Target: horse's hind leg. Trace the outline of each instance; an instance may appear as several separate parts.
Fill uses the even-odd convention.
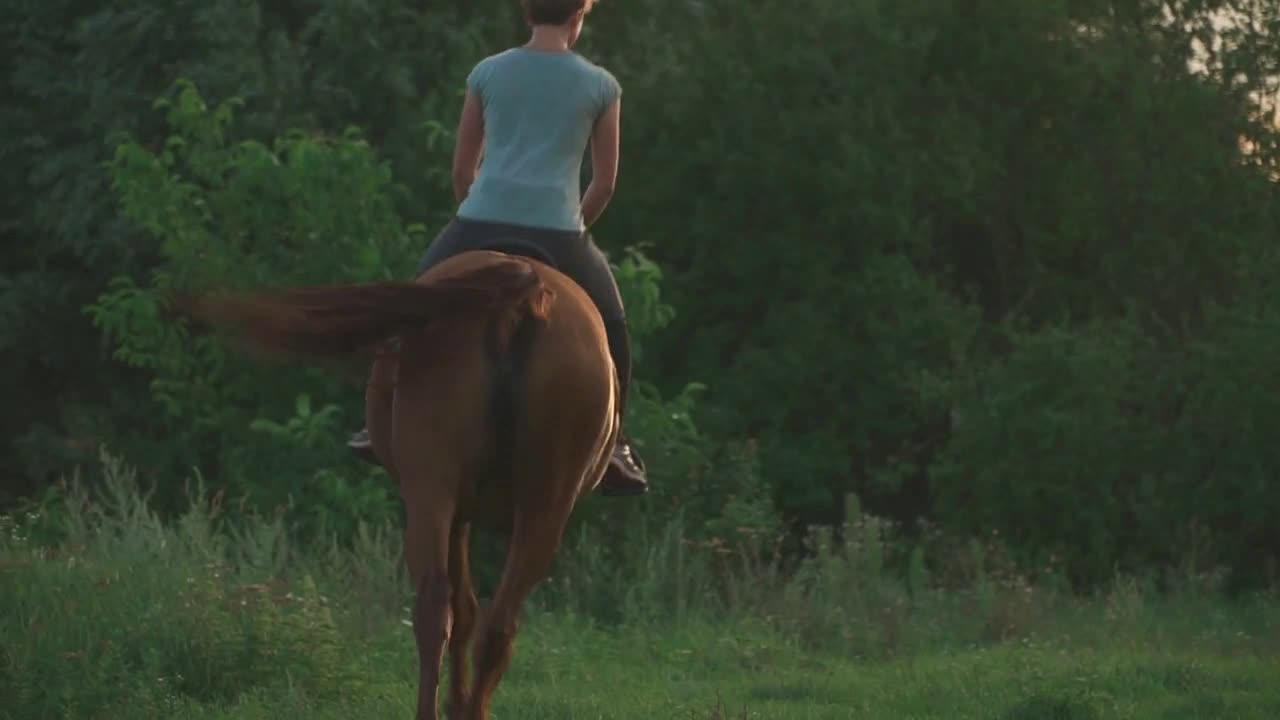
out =
[[[553,517],[528,518],[516,515],[502,575],[490,606],[485,613],[475,640],[473,655],[476,675],[471,695],[472,704],[470,720],[487,720],[490,700],[500,680],[510,663],[522,604],[535,585],[546,576],[561,541],[567,515],[552,512]]]
[[[449,566],[452,594],[451,602],[453,618],[452,629],[449,642],[450,671],[449,716],[455,718],[464,717],[470,698],[469,676],[467,665],[467,654],[477,618],[479,607],[471,580],[469,562],[469,525],[465,523],[456,523],[450,542]]]
[[[416,593],[413,611],[413,629],[420,660],[419,693],[417,715],[418,720],[436,720],[438,692],[443,651],[450,634],[450,603],[451,589],[448,567],[452,512],[437,504],[429,505],[420,497],[406,497],[405,555],[411,580]]]

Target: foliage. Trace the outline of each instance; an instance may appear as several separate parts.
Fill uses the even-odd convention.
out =
[[[796,551],[811,525],[840,526],[848,492],[913,535],[935,527],[951,542],[995,532],[1025,572],[1061,572],[1081,587],[1106,582],[1117,567],[1228,569],[1238,584],[1265,584],[1275,574],[1280,523],[1273,368],[1280,134],[1275,123],[1280,5],[1249,0],[1108,0],[1007,3],[801,0],[748,6],[726,0],[633,0],[593,12],[581,47],[619,76],[627,97],[620,192],[594,233],[614,256],[637,343],[637,384],[627,424],[651,466],[655,492],[643,501],[588,506],[574,530],[605,537],[600,563],[641,562],[657,527],[678,512],[697,543],[723,539],[738,525],[771,536],[785,528]],[[0,415],[7,475],[0,501],[40,493],[70,467],[95,468],[94,449],[106,439],[141,466],[175,474],[195,464],[215,486],[266,508],[293,504],[295,521],[345,531],[396,511],[383,479],[344,456],[340,436],[359,422],[359,386],[320,372],[261,367],[160,321],[155,292],[174,284],[271,285],[403,275],[452,206],[447,169],[462,76],[479,57],[514,42],[523,31],[514,2],[479,11],[462,2],[410,7],[390,0],[89,4],[59,0],[9,3],[0,14],[0,45],[16,62],[0,82],[0,352],[16,360],[0,382],[11,411]]]
[[[785,6],[657,3],[665,12],[644,31],[677,38],[662,62],[640,63],[622,46],[607,58],[624,71],[631,107],[662,107],[628,122],[630,147],[672,149],[628,154],[631,176],[697,179],[633,187],[607,221],[617,239],[661,237],[651,254],[672,279],[665,293],[680,311],[655,347],[662,378],[697,377],[709,386],[698,419],[710,435],[754,438],[778,508],[805,522],[838,520],[842,492],[853,489],[875,510],[907,523],[928,518],[958,532],[1000,531],[1031,569],[1055,554],[1081,584],[1102,582],[1114,566],[1179,565],[1195,547],[1196,562],[1228,565],[1256,583],[1275,568],[1274,537],[1259,518],[1272,517],[1280,494],[1243,465],[1217,465],[1223,446],[1206,438],[1259,438],[1280,419],[1260,389],[1274,380],[1250,374],[1254,395],[1209,357],[1243,357],[1251,343],[1267,343],[1260,277],[1275,275],[1277,130],[1259,110],[1273,92],[1274,10],[1247,3],[1175,3],[1182,27],[1161,20],[1164,5],[1152,3],[831,3],[813,0]],[[1187,71],[1211,14],[1231,4],[1254,20],[1228,32],[1205,74]],[[1236,401],[1252,408],[1248,416],[1225,410]],[[738,52],[706,51],[728,41]],[[724,122],[706,122],[709,104]]]
[[[247,497],[258,507],[275,508],[306,497],[302,512],[320,526],[340,522],[347,531],[359,517],[385,517],[392,505],[387,482],[365,469],[356,483],[342,478],[357,475],[356,463],[343,455],[338,420],[352,421],[362,396],[353,382],[279,367],[263,369],[213,337],[193,339],[162,313],[163,291],[174,288],[283,286],[325,282],[336,273],[357,280],[405,276],[422,241],[416,228],[403,226],[393,209],[391,173],[354,130],[336,139],[291,132],[270,147],[251,140],[230,142],[231,105],[208,108],[192,85],[182,84],[166,107],[174,134],[154,154],[133,141],[120,144],[111,170],[126,216],[158,240],[162,258],[145,286],[123,276],[87,311],[116,348],[115,358],[150,373],[157,422],[166,429],[163,445],[139,448],[151,460],[172,467],[186,461],[217,468],[228,492]]]
[[[160,258],[157,240],[123,217],[106,168],[117,147],[107,137],[125,131],[143,147],[158,149],[170,132],[150,105],[177,81],[187,76],[218,98],[237,96],[245,100],[238,135],[270,140],[295,127],[336,135],[358,125],[414,190],[395,194],[396,210],[434,221],[448,214],[447,164],[450,148],[438,121],[458,108],[457,80],[481,47],[510,32],[500,13],[482,17],[454,4],[409,8],[394,0],[352,0],[334,3],[223,0],[158,4],[134,0],[95,5],[74,0],[14,1],[0,8],[0,44],[13,62],[0,77],[2,185],[0,213],[0,351],[16,363],[0,377],[0,392],[22,411],[0,414],[0,430],[6,439],[0,462],[19,471],[5,477],[0,500],[9,502],[77,464],[91,470],[104,427],[147,428],[156,420],[138,401],[152,378],[112,361],[112,350],[80,311],[122,276],[142,284]]]

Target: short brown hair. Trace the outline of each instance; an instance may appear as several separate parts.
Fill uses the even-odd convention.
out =
[[[591,0],[521,0],[521,4],[528,22],[534,25],[562,25],[569,21],[576,13],[586,10],[593,4]]]

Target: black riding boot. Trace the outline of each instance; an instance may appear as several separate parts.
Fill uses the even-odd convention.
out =
[[[364,428],[352,436],[347,443],[349,447],[357,457],[361,459],[376,465],[380,464],[373,449],[368,429]]]
[[[635,452],[627,435],[623,433],[619,435],[618,439],[614,446],[612,456],[601,483],[601,491],[604,496],[618,497],[642,495],[648,492],[648,485],[643,462]]]

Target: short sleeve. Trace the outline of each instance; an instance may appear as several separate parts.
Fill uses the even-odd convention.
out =
[[[601,79],[600,98],[598,113],[602,113],[621,97],[622,91],[621,85],[612,73],[602,68],[600,70]]]
[[[487,58],[475,65],[466,78],[466,88],[473,94],[479,97],[483,97],[485,89],[490,73],[490,66]]]

